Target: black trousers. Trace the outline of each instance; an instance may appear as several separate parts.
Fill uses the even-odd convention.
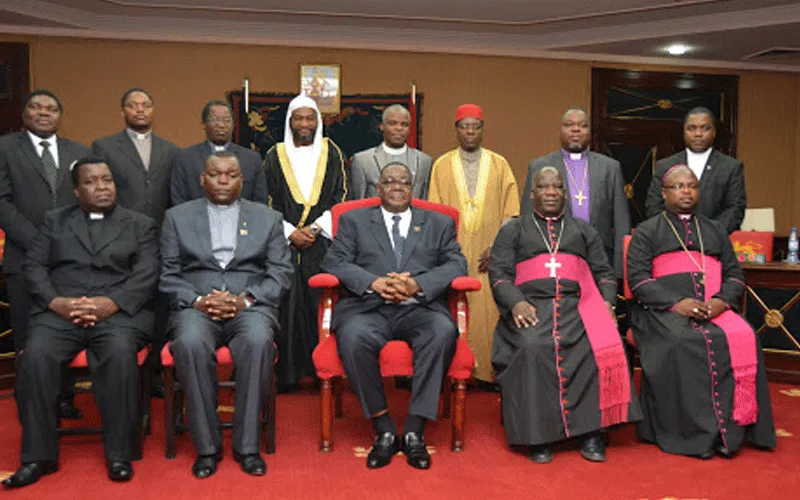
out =
[[[31,324],[24,351],[18,359],[15,393],[22,430],[21,463],[58,459],[59,453],[57,430],[57,404],[60,384],[64,367],[80,350],[87,349],[87,358],[96,399],[103,423],[105,458],[110,461],[132,459],[133,438],[138,431],[139,405],[139,373],[136,354],[147,342],[147,334],[132,328],[125,328],[102,322],[91,328],[76,327],[63,320],[63,326],[58,328],[49,325]]]
[[[391,340],[403,340],[409,344],[413,352],[414,373],[412,379],[412,395],[408,414],[434,420],[437,416],[442,381],[454,354],[457,338],[457,327],[450,316],[416,304],[407,305],[385,304],[371,311],[340,319],[336,332],[339,354],[350,382],[360,399],[364,414],[367,418],[387,408],[378,358],[381,349]]]

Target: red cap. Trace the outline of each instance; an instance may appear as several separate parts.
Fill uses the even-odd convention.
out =
[[[455,120],[456,124],[461,120],[469,117],[476,118],[483,121],[483,112],[481,108],[477,105],[473,104],[463,104],[457,108]]]

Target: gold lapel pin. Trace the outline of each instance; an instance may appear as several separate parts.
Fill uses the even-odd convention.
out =
[[[414,226],[413,229],[413,231],[417,232],[421,231],[421,227],[419,226]]]

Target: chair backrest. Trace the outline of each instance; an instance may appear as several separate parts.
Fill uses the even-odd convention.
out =
[[[339,216],[344,213],[353,210],[363,208],[372,207],[380,205],[380,199],[376,197],[347,201],[334,205],[331,210],[333,236],[337,234]],[[420,199],[413,198],[411,202],[413,207],[435,211],[450,217],[454,220],[456,231],[458,231],[459,217],[459,211],[456,209],[447,205],[437,203]]]
[[[623,283],[624,297],[627,301],[633,298],[632,292],[629,286],[628,277],[627,263],[628,249],[632,235],[624,235],[623,238]]]

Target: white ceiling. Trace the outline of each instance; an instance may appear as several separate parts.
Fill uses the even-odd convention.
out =
[[[301,46],[458,53],[682,65],[800,72],[800,2],[789,0],[481,0],[409,0],[390,2],[371,0],[305,0],[301,2],[261,0],[0,0],[0,33],[103,38]],[[677,58],[666,55],[665,46],[678,41],[694,48],[689,54]],[[782,49],[782,54],[755,56],[774,49]]]

